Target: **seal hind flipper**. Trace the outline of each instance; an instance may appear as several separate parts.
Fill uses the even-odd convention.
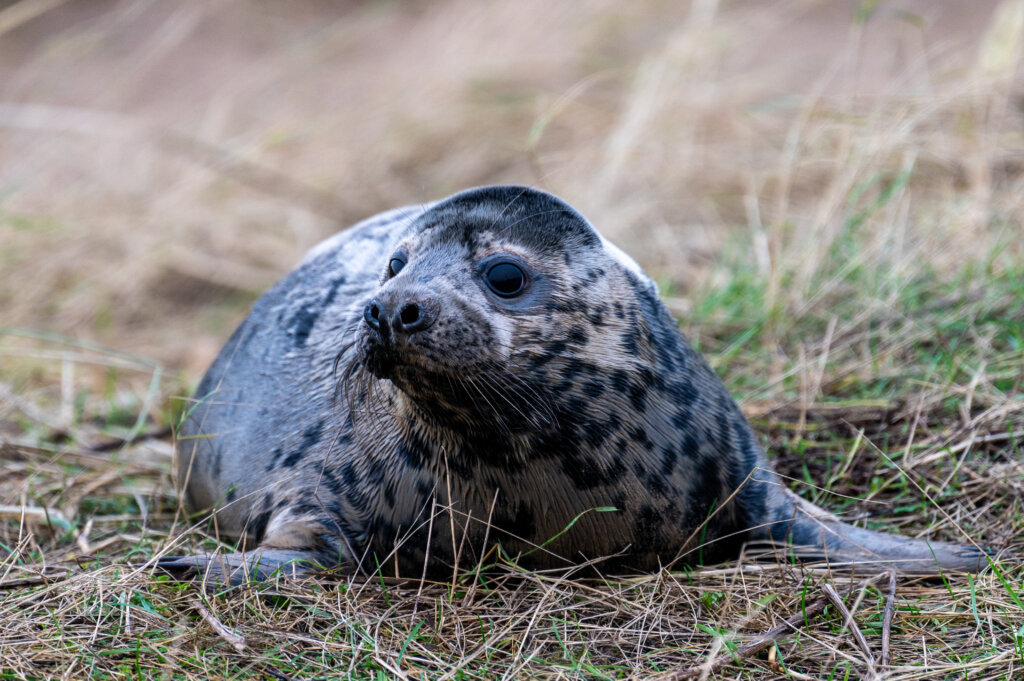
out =
[[[974,546],[952,544],[947,542],[915,539],[884,533],[849,525],[786,489],[787,502],[776,508],[776,519],[770,530],[773,542],[790,544],[785,551],[802,560],[824,560],[831,564],[850,563],[884,569],[893,569],[906,574],[936,574],[943,571],[964,572],[978,572],[989,564],[990,558],[985,551]]]

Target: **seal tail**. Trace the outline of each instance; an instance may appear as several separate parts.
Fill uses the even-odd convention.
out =
[[[783,501],[775,508],[768,532],[771,541],[777,544],[792,544],[792,554],[804,560],[825,560],[831,564],[852,564],[896,570],[908,574],[937,574],[944,571],[963,572],[978,572],[990,563],[988,553],[974,546],[960,545],[939,541],[921,540],[882,533],[849,525],[786,489]]]

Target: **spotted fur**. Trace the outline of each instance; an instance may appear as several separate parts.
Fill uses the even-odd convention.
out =
[[[897,564],[909,570],[978,569],[985,557],[972,549],[884,535],[848,526],[792,495],[773,473],[754,434],[720,380],[680,333],[649,278],[570,206],[549,194],[523,187],[484,187],[463,192],[436,204],[396,210],[365,221],[323,243],[261,299],[231,338],[203,379],[178,441],[179,482],[189,509],[215,511],[219,532],[244,539],[245,554],[165,560],[165,566],[197,565],[213,572],[250,570],[257,578],[288,562],[293,570],[316,565],[414,574],[450,573],[453,564],[473,565],[494,546],[529,568],[556,568],[604,557],[601,570],[627,572],[734,557],[745,541],[792,542],[818,558]],[[494,258],[513,258],[527,274],[528,286],[520,296],[505,299],[488,290],[483,274]],[[421,331],[400,334],[397,314],[411,302]],[[407,264],[393,277],[387,268],[395,256]]]

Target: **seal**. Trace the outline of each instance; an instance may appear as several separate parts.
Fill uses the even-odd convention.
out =
[[[772,470],[751,428],[719,378],[682,335],[642,269],[564,201],[531,187],[495,186],[468,190],[433,204],[394,210],[364,221],[315,247],[297,268],[259,299],[208,370],[177,437],[178,484],[190,511],[212,511],[218,533],[242,540],[238,553],[163,558],[160,564],[169,570],[191,568],[233,582],[327,567],[412,576],[445,575],[485,560],[508,560],[530,569],[561,568],[596,562],[601,572],[627,573],[737,557],[745,543],[763,542],[807,557],[920,572],[981,569],[988,558],[975,548],[889,535],[851,526],[794,495]]]

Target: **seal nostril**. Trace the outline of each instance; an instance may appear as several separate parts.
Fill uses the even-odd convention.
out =
[[[408,328],[416,324],[420,319],[420,311],[418,305],[411,303],[403,307],[400,312],[400,319],[403,325]]]
[[[380,309],[378,305],[375,301],[371,301],[364,309],[364,319],[368,325],[378,330],[380,326]]]

